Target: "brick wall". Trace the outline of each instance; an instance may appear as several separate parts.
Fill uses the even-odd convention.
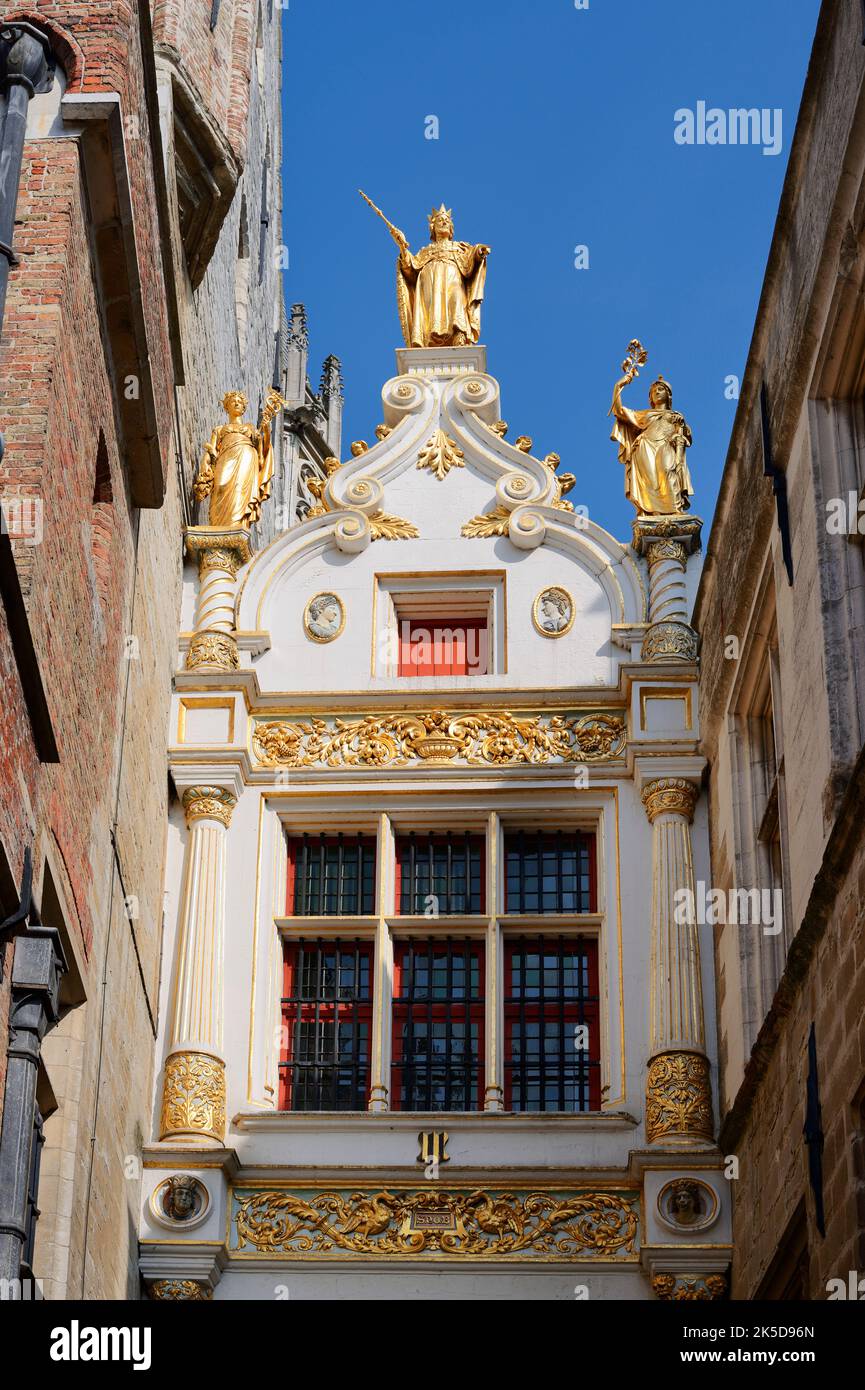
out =
[[[3,615],[0,608],[0,836],[16,877],[27,843],[36,847],[36,887],[42,882],[45,845],[66,894],[71,949],[85,980],[87,999],[45,1042],[45,1058],[61,1107],[48,1121],[36,1265],[49,1297],[137,1297],[138,1152],[153,1131],[154,1043],[161,956],[163,865],[169,792],[165,757],[168,704],[176,655],[182,572],[182,498],[175,460],[180,443],[188,489],[201,442],[219,417],[218,401],[228,385],[243,385],[254,409],[273,372],[275,317],[281,291],[271,244],[248,301],[247,353],[241,363],[235,312],[235,281],[241,196],[245,188],[252,250],[258,253],[260,155],[271,130],[271,243],[278,239],[279,12],[276,8],[261,71],[253,80],[253,3],[224,0],[215,33],[209,31],[211,0],[155,4],[154,37],[162,63],[177,61],[202,103],[201,118],[214,122],[246,168],[202,286],[194,294],[184,276],[176,220],[166,245],[157,213],[156,137],[148,122],[137,3],[48,1],[27,6],[0,3],[0,20],[26,17],[49,28],[72,91],[120,94],[158,443],[168,488],[161,509],[141,512],[131,502],[107,330],[96,269],[80,147],[74,133],[26,143],[15,234],[21,266],[12,272],[0,350],[0,425],[6,437],[0,491],[42,501],[42,536],[38,545],[16,544],[16,560],[60,753],[56,767],[38,763]],[[175,277],[187,384],[176,396],[165,275]],[[8,968],[0,988],[0,1038],[6,1035]],[[166,161],[170,216],[175,210],[170,147]],[[174,437],[175,407],[181,419],[181,440]]]

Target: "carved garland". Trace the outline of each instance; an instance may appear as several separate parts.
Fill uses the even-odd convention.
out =
[[[268,766],[365,766],[379,768],[404,765],[416,760],[439,764],[460,760],[470,765],[544,764],[555,760],[578,763],[608,759],[620,755],[625,741],[625,718],[597,712],[578,716],[515,716],[509,712],[463,715],[436,710],[424,715],[406,714],[364,717],[352,720],[311,718],[292,721],[274,721],[257,725],[253,737],[253,750],[259,762]]]
[[[318,1192],[313,1189],[307,1194],[263,1190],[239,1198],[234,1220],[237,1250],[250,1246],[259,1253],[333,1257],[334,1253],[385,1255],[509,1256],[522,1252],[549,1257],[614,1259],[633,1256],[638,1232],[638,1196],[598,1192],[567,1193],[531,1192],[523,1196],[505,1192],[433,1190],[420,1191]]]

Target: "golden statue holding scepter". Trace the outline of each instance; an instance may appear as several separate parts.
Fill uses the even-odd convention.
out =
[[[692,441],[691,431],[683,416],[672,409],[672,389],[660,374],[650,387],[648,409],[631,410],[621,401],[621,392],[639,373],[639,368],[645,364],[648,355],[639,340],[632,340],[622,365],[623,375],[615,385],[610,413],[615,417],[611,437],[619,446],[619,460],[626,465],[626,495],[640,514],[681,514],[689,509],[693,488],[685,454]]]
[[[209,442],[205,444],[193,490],[196,501],[210,497],[208,523],[210,527],[229,529],[247,528],[258,522],[263,502],[269,497],[273,472],[273,453],[270,428],[271,419],[286,402],[276,390],[268,393],[259,427],[243,420],[248,398],[240,391],[228,391],[221,401],[228,417],[227,423],[214,428]]]
[[[358,190],[362,198],[386,224],[399,249],[397,268],[397,296],[400,321],[406,347],[461,346],[480,341],[480,314],[486,274],[486,260],[491,250],[489,245],[455,242],[452,212],[443,205],[429,213],[430,243],[413,255],[405,236],[362,191]]]

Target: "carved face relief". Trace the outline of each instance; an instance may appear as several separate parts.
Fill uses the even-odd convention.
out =
[[[556,586],[551,586],[540,593],[535,600],[532,611],[533,622],[536,629],[543,637],[560,637],[569,632],[574,620],[575,613],[573,599],[566,589]]]
[[[341,634],[345,623],[345,612],[342,602],[338,596],[332,593],[321,593],[312,598],[307,605],[304,614],[304,627],[307,634],[312,640],[321,643],[330,642]]]
[[[199,1179],[187,1174],[174,1174],[159,1184],[152,1195],[150,1205],[152,1214],[161,1225],[169,1228],[179,1225],[190,1227],[199,1225],[206,1215],[210,1202],[208,1191]]]
[[[697,1179],[683,1178],[674,1180],[663,1187],[658,1197],[658,1211],[665,1225],[670,1229],[694,1232],[704,1230],[715,1221],[719,1208],[717,1197],[713,1189]]]

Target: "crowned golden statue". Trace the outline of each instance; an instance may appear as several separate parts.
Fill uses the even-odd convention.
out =
[[[216,427],[204,448],[193,490],[196,501],[210,497],[208,520],[209,527],[228,529],[247,528],[258,522],[263,502],[269,498],[274,465],[270,421],[283,402],[277,391],[270,391],[259,427],[243,420],[248,398],[240,391],[229,391],[221,401],[228,417],[227,423]]]
[[[488,245],[454,241],[453,213],[443,205],[429,213],[430,243],[415,254],[411,252],[407,239],[361,191],[361,196],[385,222],[399,248],[397,267],[397,302],[406,347],[459,346],[479,342],[481,305],[483,300],[487,258],[491,249]]]
[[[683,416],[672,409],[672,389],[660,374],[650,387],[648,408],[643,410],[630,409],[622,403],[621,392],[639,373],[639,367],[645,364],[647,353],[638,340],[632,340],[622,365],[623,375],[615,384],[610,412],[615,418],[610,438],[619,445],[618,458],[626,467],[625,495],[636,506],[638,514],[680,514],[688,510],[693,488],[684,452],[692,444],[692,433]]]

